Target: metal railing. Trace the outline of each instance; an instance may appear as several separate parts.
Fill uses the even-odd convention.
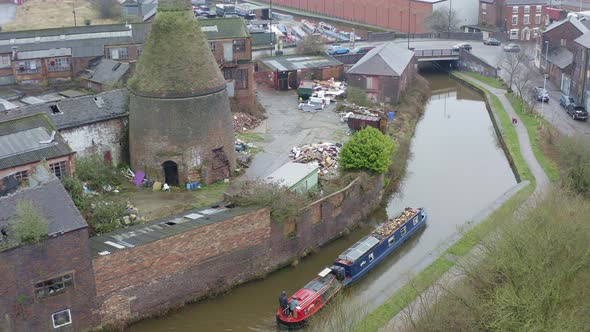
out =
[[[422,58],[429,57],[436,57],[451,56],[455,57],[456,56],[458,57],[460,53],[459,50],[451,49],[431,49],[427,50],[414,50],[415,54],[415,56],[419,58],[422,57]]]

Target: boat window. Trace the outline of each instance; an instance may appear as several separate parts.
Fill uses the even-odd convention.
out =
[[[402,236],[406,234],[407,230],[405,225],[404,227],[401,228],[401,232],[400,230]]]
[[[366,261],[363,261],[360,265],[362,268],[366,263]]]
[[[395,242],[395,237],[393,234],[388,240],[388,242],[389,246],[393,245]]]
[[[374,253],[371,253],[369,256],[369,260],[371,263],[374,259]]]
[[[419,221],[418,217],[415,217],[413,220],[413,225],[417,225]]]
[[[311,281],[306,285],[303,287],[306,289],[316,292],[318,291],[328,283],[334,276],[331,274],[324,277],[319,277]]]

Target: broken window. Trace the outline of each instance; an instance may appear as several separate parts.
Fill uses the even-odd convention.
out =
[[[115,60],[121,60],[128,59],[129,57],[128,48],[126,47],[120,47],[118,48],[109,48],[109,58]]]
[[[15,178],[19,181],[19,184],[27,184],[28,182],[28,171],[26,170],[22,170],[24,171],[20,171],[13,174]]]
[[[37,298],[43,298],[51,295],[55,295],[59,293],[63,292],[68,288],[73,286],[73,273],[69,273],[54,278],[38,282],[34,284],[35,290],[35,294]]]
[[[229,68],[225,68],[223,71],[224,77],[227,81],[231,79],[235,80],[235,88],[238,89],[247,89],[248,87],[248,69]]]
[[[69,71],[70,69],[70,61],[68,57],[63,57],[61,58],[53,58],[48,60],[47,63],[47,68],[49,72],[56,72]]]
[[[212,169],[218,169],[220,168],[229,166],[229,161],[226,155],[223,150],[223,146],[212,150],[214,156],[213,157]]]
[[[238,40],[234,40],[233,43],[233,48],[234,52],[244,52],[245,50],[245,41],[244,39],[240,39]]]
[[[50,168],[54,175],[60,179],[60,181],[63,177],[67,176],[67,171],[66,162],[64,161],[60,162],[58,162],[56,163],[50,164]]]
[[[52,323],[54,328],[57,328],[71,324],[72,322],[70,309],[66,309],[52,314]]]
[[[62,113],[61,110],[60,110],[58,105],[51,105],[49,106],[52,112],[52,114],[60,114]]]
[[[39,73],[40,71],[40,61],[38,60],[29,60],[27,61],[22,61],[18,62],[18,74],[28,74]]]

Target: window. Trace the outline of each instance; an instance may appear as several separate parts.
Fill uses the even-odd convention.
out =
[[[542,9],[542,6],[538,5],[536,7],[536,11],[537,13],[541,13]]]
[[[38,60],[29,60],[27,61],[22,61],[18,62],[18,74],[28,74],[39,73],[40,71],[40,61]]]
[[[366,89],[369,90],[374,90],[376,87],[375,81],[375,77],[369,76],[367,76],[366,79]]]
[[[540,25],[541,23],[541,14],[536,14],[535,17],[535,23],[536,25]]]
[[[42,298],[60,293],[64,291],[69,287],[73,286],[73,273],[68,273],[48,280],[37,282],[34,286],[35,290],[35,294],[37,298]]]
[[[530,24],[530,15],[524,15],[523,22],[526,25]]]
[[[374,253],[371,253],[368,258],[369,258],[369,262],[372,262],[374,259]]]
[[[0,68],[7,68],[11,67],[11,56],[9,55],[0,55]]]
[[[243,69],[229,68],[223,70],[224,78],[228,80],[232,79],[235,80],[235,88],[238,89],[247,89],[248,87],[248,69]]]
[[[512,8],[513,10],[511,11],[515,14],[518,14],[519,10],[519,7],[517,6],[513,6]]]
[[[388,240],[388,245],[390,246],[394,244],[395,242],[395,237],[393,234]]]
[[[528,6],[524,6],[524,13],[528,13],[526,14],[530,13],[530,6],[526,5]]]
[[[109,58],[115,60],[120,60],[127,59],[129,58],[128,49],[127,47],[122,47],[118,48],[110,48],[109,51]]]
[[[488,9],[487,8],[487,4],[486,3],[482,3],[481,5],[481,9],[484,10]]]
[[[513,40],[518,39],[518,34],[519,30],[517,29],[511,29],[510,32],[510,39]]]
[[[140,57],[142,50],[142,48],[138,46],[136,49],[136,58],[138,59]]]
[[[560,46],[561,46],[565,47],[567,42],[566,43],[566,39],[560,39]]]
[[[233,43],[233,51],[236,52],[244,52],[245,50],[245,40],[243,39],[239,39],[241,40],[234,40]]]
[[[51,170],[55,175],[57,177],[60,179],[61,179],[67,175],[66,161],[63,161],[61,162],[50,164],[50,168]]]
[[[414,226],[418,224],[420,220],[418,216],[413,219],[413,224]]]
[[[53,328],[57,328],[71,324],[72,322],[70,309],[65,309],[67,310],[60,311],[53,314],[52,313],[52,318]]]
[[[212,52],[215,53],[216,51],[216,42],[209,42],[209,45]]]
[[[20,184],[24,184],[28,183],[28,171],[26,170],[22,170],[24,171],[20,171],[13,174],[15,178],[19,181]]]
[[[47,63],[47,68],[49,72],[56,72],[69,71],[70,69],[70,63],[69,58],[65,57],[61,58],[53,58],[48,60]]]
[[[518,15],[513,15],[512,18],[512,25],[517,25],[518,23]]]
[[[401,228],[400,232],[403,237],[407,232],[406,226],[405,226]]]

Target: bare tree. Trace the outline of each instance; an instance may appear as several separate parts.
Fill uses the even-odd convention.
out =
[[[316,55],[323,54],[325,50],[325,46],[322,42],[321,37],[316,35],[310,35],[298,43],[296,50],[298,54],[303,54]]]
[[[520,70],[514,75],[514,86],[519,97],[520,97],[522,104],[522,109],[526,111],[532,111],[529,106],[534,98],[532,95],[531,90],[533,83],[532,81],[536,76],[534,68],[533,69],[529,61],[527,61],[523,63],[522,62]]]
[[[518,53],[506,52],[500,61],[500,68],[506,72],[509,78],[508,89],[511,93],[514,80],[514,78],[518,76],[522,71],[526,70],[525,65],[530,62],[530,58],[523,51]]]
[[[424,20],[425,25],[427,26],[430,31],[437,32],[445,32],[457,30],[459,24],[459,20],[455,11],[450,9],[450,11],[444,8],[441,8],[434,11],[428,16]]]

